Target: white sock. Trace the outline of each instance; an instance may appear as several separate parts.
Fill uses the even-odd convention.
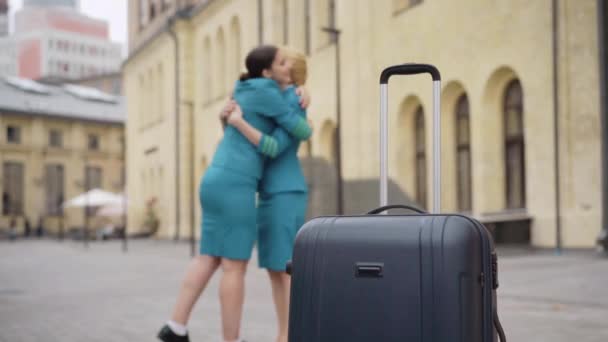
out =
[[[168,320],[170,321],[167,321],[167,324],[170,328],[176,335],[183,336],[187,335],[187,327],[172,320]]]
[[[245,341],[241,339],[238,339],[233,341],[225,340],[225,342],[245,342]]]

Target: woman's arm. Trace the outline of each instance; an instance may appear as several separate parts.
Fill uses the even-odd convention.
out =
[[[254,127],[250,125],[247,121],[242,118],[242,112],[239,106],[229,115],[228,123],[234,127],[249,140],[250,143],[257,147],[258,152],[268,157],[275,158],[281,154],[292,144],[297,140],[286,131],[280,127],[275,128],[270,135],[264,134]]]
[[[251,101],[248,105],[250,105],[252,110],[262,115],[272,118],[279,126],[283,128],[291,135],[297,139],[301,140],[305,140],[309,138],[311,134],[311,128],[304,117],[298,115],[296,110],[290,106],[284,98],[278,87],[264,87],[257,90]]]
[[[234,127],[250,141],[253,145],[258,146],[262,138],[262,134],[259,130],[252,126],[246,121],[243,119],[243,115],[240,106],[236,105],[234,109],[229,115],[227,119],[228,124]]]

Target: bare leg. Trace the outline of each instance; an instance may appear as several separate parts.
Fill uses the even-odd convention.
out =
[[[223,272],[220,285],[220,295],[223,336],[225,341],[233,341],[239,338],[242,313],[245,291],[245,275],[248,261],[236,260],[221,258],[221,266]]]
[[[288,338],[288,324],[290,289],[290,276],[284,272],[273,271],[269,270],[268,273],[270,278],[272,289],[274,302],[277,316],[278,328],[278,333],[277,342],[287,342]]]
[[[192,259],[187,268],[186,274],[182,283],[178,296],[177,302],[174,308],[172,319],[175,322],[183,325],[187,325],[193,307],[208,283],[211,277],[217,269],[220,264],[220,258],[207,255],[199,255]]]

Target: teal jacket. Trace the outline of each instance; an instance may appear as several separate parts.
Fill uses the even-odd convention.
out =
[[[308,188],[306,182],[297,154],[301,141],[290,135],[283,127],[278,127],[269,135],[264,134],[258,146],[258,151],[268,157],[265,162],[264,172],[258,188],[259,192],[275,193],[295,191],[300,192],[307,192]],[[306,118],[306,111],[302,109],[299,102],[300,98],[296,93],[295,87],[289,87],[284,92],[285,99],[295,113],[302,118]]]
[[[266,78],[256,78],[236,82],[233,97],[240,106],[243,112],[243,118],[250,124],[265,134],[269,134],[278,126],[283,128],[297,139],[307,139],[311,134],[311,130],[304,118],[296,113],[287,103],[279,86],[274,80]],[[225,168],[261,180],[265,157],[236,129],[228,125],[214,155],[211,165]]]

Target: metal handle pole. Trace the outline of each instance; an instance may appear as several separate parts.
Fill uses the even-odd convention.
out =
[[[386,83],[380,85],[380,110],[381,114],[380,123],[380,206],[386,206],[388,201],[388,87]]]
[[[433,82],[433,200],[432,213],[440,213],[441,209],[441,116],[440,101],[441,81],[437,80]]]

